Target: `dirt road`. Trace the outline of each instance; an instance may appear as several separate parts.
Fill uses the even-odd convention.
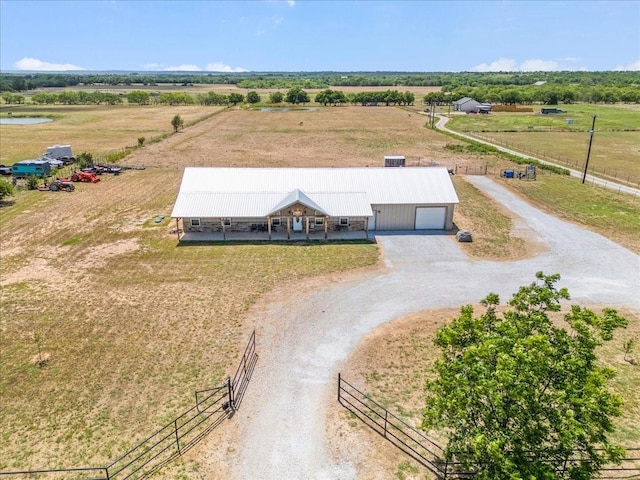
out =
[[[288,296],[286,301],[257,306],[253,315],[258,334],[261,356],[246,398],[238,415],[238,434],[231,451],[238,453],[227,458],[234,479],[357,479],[358,446],[346,438],[340,438],[339,455],[329,453],[337,446],[325,435],[324,412],[328,402],[335,402],[336,378],[341,365],[363,336],[385,322],[415,311],[454,307],[478,301],[490,292],[499,293],[503,302],[521,285],[533,281],[535,271],[562,274],[561,286],[567,287],[572,295],[572,303],[640,309],[640,257],[599,235],[557,219],[534,208],[487,177],[472,177],[470,181],[520,217],[519,234],[534,237],[548,247],[535,258],[513,262],[469,261],[452,236],[416,235],[378,235],[385,267],[378,271],[358,274],[317,289],[310,285]]]

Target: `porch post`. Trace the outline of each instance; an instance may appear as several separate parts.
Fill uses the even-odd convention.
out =
[[[223,217],[222,219],[221,217],[220,220],[222,228],[223,236],[223,240],[226,240],[226,230]]]
[[[365,238],[369,239],[368,238],[368,217],[365,217]]]
[[[290,236],[291,218],[289,215],[287,218],[287,239],[290,239]]]
[[[325,216],[324,227],[324,238],[327,239],[328,237],[328,221],[329,217],[327,216]]]
[[[267,218],[268,225],[267,223],[268,231],[268,239],[271,240],[271,218],[269,215]]]
[[[307,215],[306,220],[306,238],[308,241],[309,237],[309,218]]]
[[[180,241],[180,237],[179,222],[179,218],[176,217],[176,230],[178,241]]]

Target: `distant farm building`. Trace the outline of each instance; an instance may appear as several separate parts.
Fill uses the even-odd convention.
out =
[[[489,113],[491,110],[491,105],[489,104],[479,102],[469,97],[464,97],[454,102],[453,103],[454,111],[458,111],[468,113]]]
[[[176,219],[176,230],[182,233],[181,240],[247,239],[368,238],[369,231],[434,230],[448,230],[452,229],[454,208],[459,202],[448,172],[445,167],[384,168],[200,168],[190,167],[185,169],[180,189],[171,216]]]

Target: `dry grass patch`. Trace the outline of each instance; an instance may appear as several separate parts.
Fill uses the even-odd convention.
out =
[[[150,169],[143,171],[129,171],[118,177],[105,176],[99,184],[79,184],[73,195],[58,195],[47,192],[21,192],[15,206],[32,204],[38,208],[0,209],[0,279],[3,293],[0,302],[2,366],[0,416],[3,426],[0,441],[0,469],[100,465],[122,453],[193,403],[193,390],[218,385],[235,366],[248,334],[242,320],[245,310],[275,285],[303,278],[375,264],[378,255],[374,244],[263,245],[230,245],[178,247],[169,222],[149,228],[148,221],[159,214],[169,214],[181,177],[178,169]],[[42,351],[51,356],[43,369],[31,363],[39,348],[32,340],[35,331],[40,335]],[[168,468],[166,475],[187,467],[178,463]]]
[[[269,111],[232,109],[191,127],[161,143],[136,152],[128,161],[137,164],[179,167],[186,164],[193,166],[279,167],[329,167],[382,166],[384,155],[403,154],[410,166],[427,165],[434,161],[441,165],[453,168],[457,162],[463,162],[465,157],[444,150],[444,145],[450,140],[436,132],[424,128],[425,118],[395,107],[321,107],[311,110]]]
[[[135,147],[139,137],[145,137],[147,142],[156,137],[168,134],[172,131],[171,120],[175,114],[180,115],[187,125],[205,117],[219,112],[223,107],[181,106],[138,106],[128,105],[106,106],[73,106],[1,105],[0,113],[9,111],[22,115],[52,116],[56,121],[34,125],[0,125],[0,163],[9,164],[22,160],[36,158],[46,151],[47,147],[56,144],[70,144],[75,154],[87,151],[98,156],[127,146]]]

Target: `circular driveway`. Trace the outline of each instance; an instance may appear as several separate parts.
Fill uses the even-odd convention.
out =
[[[309,287],[283,301],[258,306],[255,312],[260,358],[241,408],[236,417],[240,448],[230,467],[235,479],[357,479],[357,471],[351,462],[336,463],[329,453],[325,432],[323,408],[327,401],[335,401],[338,367],[364,336],[380,325],[409,313],[424,310],[458,307],[468,303],[476,303],[491,292],[499,293],[503,303],[522,285],[532,282],[537,271],[561,274],[560,286],[569,288],[572,304],[640,308],[640,257],[599,235],[541,212],[487,177],[469,177],[472,183],[518,216],[515,225],[520,233],[534,237],[543,247],[542,252],[533,258],[512,262],[478,261],[468,259],[452,236],[409,234],[400,235],[382,234],[377,237],[386,269],[350,276],[345,280],[316,289]]]

